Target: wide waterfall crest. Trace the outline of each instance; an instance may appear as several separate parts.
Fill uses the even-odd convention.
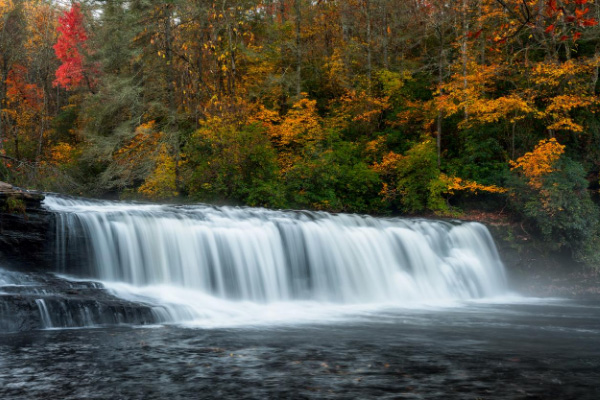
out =
[[[366,216],[300,211],[275,211],[255,208],[155,205],[74,199],[48,195],[44,205],[56,214],[56,247],[60,272],[137,286],[168,285],[227,300],[245,300],[260,303],[270,303],[303,300],[349,304],[366,303],[396,303],[442,299],[468,299],[495,296],[505,293],[504,269],[488,230],[480,223],[452,223],[419,219],[375,218]]]

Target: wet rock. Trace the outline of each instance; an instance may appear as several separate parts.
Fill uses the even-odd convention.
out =
[[[50,261],[48,254],[48,232],[53,220],[52,216],[42,205],[45,196],[41,193],[17,188],[4,182],[0,182],[0,265],[31,270],[41,270],[49,267]]]
[[[160,322],[160,310],[149,304],[127,301],[111,295],[100,283],[94,282],[66,280],[50,274],[30,272],[22,273],[0,269],[0,332],[17,332],[48,328],[67,328],[106,325],[129,324],[142,325]]]

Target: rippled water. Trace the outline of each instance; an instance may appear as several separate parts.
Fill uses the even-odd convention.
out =
[[[77,399],[298,398],[505,399],[600,399],[600,302],[530,301],[525,303],[505,304],[471,303],[461,307],[419,310],[384,310],[358,313],[334,322],[209,329],[169,326],[52,330],[0,335],[0,399]]]

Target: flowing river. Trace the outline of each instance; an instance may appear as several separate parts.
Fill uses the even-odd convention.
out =
[[[0,303],[0,397],[13,399],[48,398],[64,399],[99,398],[441,398],[506,399],[523,398],[600,398],[600,306],[599,302],[527,298],[511,292],[502,263],[490,234],[483,224],[321,213],[226,207],[149,205],[47,196],[45,206],[54,216],[52,251],[55,268],[52,275],[26,275],[0,269],[0,299],[18,290],[18,306]],[[14,322],[15,310],[34,310],[36,329],[24,330]]]

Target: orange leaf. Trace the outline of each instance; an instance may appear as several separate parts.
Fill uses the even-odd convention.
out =
[[[581,19],[583,16],[589,12],[589,7],[588,7],[584,9],[575,9],[575,14],[577,19]]]

